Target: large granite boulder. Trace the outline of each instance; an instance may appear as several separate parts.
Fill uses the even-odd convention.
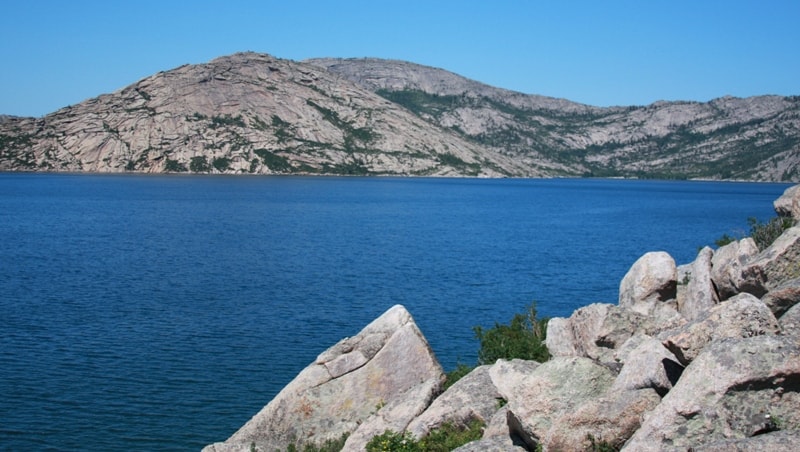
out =
[[[800,304],[798,304],[789,309],[786,313],[778,319],[783,335],[795,337],[800,342]]]
[[[688,364],[710,343],[715,339],[746,337],[768,334],[776,334],[781,330],[777,320],[763,302],[748,293],[742,293],[711,309],[695,321],[673,330],[663,332],[659,337],[663,342],[664,346],[684,365]]]
[[[642,425],[624,447],[624,451],[683,451],[724,440],[743,440],[781,428],[775,421],[794,430],[800,423],[800,347],[794,338],[765,335],[756,337],[723,339],[711,343],[686,369],[678,382],[657,407],[646,416]]]
[[[563,414],[554,420],[551,427],[542,442],[543,450],[554,451],[592,451],[604,444],[614,447],[618,447],[625,443],[640,427],[645,414],[655,408],[662,399],[653,389],[641,389],[632,391],[609,391],[601,397],[592,399]]]
[[[431,430],[439,427],[446,423],[466,428],[472,420],[480,420],[487,424],[498,408],[502,397],[493,383],[489,371],[491,366],[485,365],[476,368],[459,380],[433,401],[431,405],[420,415],[413,420],[405,429],[415,437],[420,438],[428,434]]]
[[[743,277],[742,271],[749,261],[755,257],[759,252],[758,248],[755,242],[752,238],[748,237],[737,241],[735,241],[721,247],[714,252],[711,263],[712,263],[711,276],[717,291],[720,300],[723,301],[741,292],[741,288],[746,286]]]
[[[619,297],[619,306],[631,309],[645,315],[650,315],[658,308],[658,304],[675,298],[677,285],[677,268],[674,260],[668,253],[660,251],[646,253],[635,262],[623,278],[620,284]]]
[[[762,302],[779,318],[791,308],[800,302],[800,278],[794,278],[783,283],[773,289],[761,298]]]
[[[502,395],[508,399],[508,423],[511,435],[520,439],[533,451],[544,441],[557,419],[591,400],[602,396],[611,385],[615,376],[611,370],[588,358],[576,357],[556,357],[540,365],[515,387],[515,393]]]
[[[263,451],[286,450],[290,445],[317,444],[355,432],[363,425],[379,428],[381,423],[398,430],[404,429],[411,420],[422,412],[439,390],[444,375],[426,340],[405,308],[397,304],[363,329],[357,336],[344,339],[321,354],[257,414],[226,441],[207,446],[204,451],[209,452],[258,450]],[[366,434],[354,435],[352,443],[364,438]]]
[[[716,290],[712,281],[712,258],[714,253],[712,249],[708,247],[704,247],[698,254],[697,258],[686,269],[686,281],[684,290],[681,291],[682,296],[678,298],[678,310],[682,316],[689,320],[693,320],[701,316],[709,309],[718,303],[719,299]]]
[[[575,310],[568,319],[554,318],[548,322],[546,338],[545,342],[552,356],[575,356],[586,357],[607,363],[619,361],[615,354],[615,350],[623,344],[632,336],[636,334],[654,334],[660,330],[660,326],[653,317],[645,315],[628,308],[604,303],[595,303]],[[668,325],[673,326],[674,322]]]
[[[654,389],[661,397],[667,394],[678,380],[684,368],[673,354],[663,346],[662,342],[650,336],[637,336],[628,340],[637,344],[626,356],[624,364],[612,386],[612,390],[619,391],[633,391],[641,389]]]
[[[800,221],[800,185],[795,185],[786,189],[782,195],[778,199],[773,202],[774,211],[781,217],[790,217]]]
[[[739,291],[747,292],[759,297],[793,279],[800,278],[800,235],[800,227],[796,226],[788,229],[767,248],[754,257],[742,270],[742,284]]]

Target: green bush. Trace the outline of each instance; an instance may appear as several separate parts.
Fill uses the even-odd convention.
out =
[[[208,172],[210,169],[206,156],[197,156],[191,158],[190,163],[190,170],[195,173],[204,172]]]
[[[213,167],[218,170],[218,171],[223,172],[228,169],[229,165],[230,165],[230,161],[228,158],[224,157],[218,157],[220,158],[215,158],[212,162]]]
[[[757,218],[752,217],[747,219],[750,227],[750,236],[755,242],[759,250],[763,250],[770,246],[784,231],[794,226],[794,219],[787,217],[775,217],[765,223],[760,223]]]
[[[516,314],[508,325],[503,325],[496,323],[494,327],[485,330],[479,326],[474,327],[475,334],[480,343],[480,349],[478,353],[478,361],[480,365],[487,364],[492,364],[499,359],[522,359],[542,362],[551,358],[545,343],[548,318],[537,319],[536,303],[532,303],[525,314]]]
[[[366,446],[367,452],[445,452],[453,450],[463,445],[481,438],[485,424],[479,420],[472,420],[465,428],[447,422],[438,428],[431,430],[429,434],[420,440],[416,440],[409,432],[399,433],[388,430],[383,433],[372,438]]]

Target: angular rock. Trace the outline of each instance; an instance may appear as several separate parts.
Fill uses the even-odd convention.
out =
[[[641,314],[650,315],[655,311],[658,304],[676,298],[677,274],[677,268],[674,260],[667,252],[659,251],[657,252],[648,252],[637,260],[621,281],[619,293],[619,306],[631,309]]]
[[[619,447],[627,441],[640,426],[644,415],[656,407],[662,399],[652,388],[632,391],[610,391],[602,397],[591,400],[571,412],[566,413],[555,420],[542,443],[544,450],[559,451],[591,451],[601,444]]]
[[[566,320],[551,319],[548,323],[546,339],[546,344],[552,355],[557,356],[577,356],[586,357],[606,362],[614,362],[614,349],[620,346],[635,333],[642,332],[650,334],[657,330],[649,317],[624,307],[600,303],[595,303],[578,309]]]
[[[684,366],[689,364],[708,344],[717,339],[748,337],[767,334],[777,334],[780,330],[777,320],[768,308],[758,299],[747,293],[742,293],[711,309],[705,315],[682,327],[662,333],[659,338],[663,340],[664,345]]]
[[[558,317],[549,319],[546,329],[546,336],[545,343],[549,352],[553,356],[578,356],[578,352],[575,347],[575,339],[569,318]]]
[[[427,342],[406,309],[397,304],[364,328],[358,335],[341,341],[323,353],[305,369],[256,415],[226,441],[208,446],[203,450],[210,452],[249,450],[252,444],[260,450],[283,450],[294,444],[319,444],[330,439],[337,439],[345,433],[352,433],[380,410],[380,418],[388,424],[402,426],[422,411],[439,388],[444,375]]]
[[[343,449],[347,451],[365,450],[367,444],[374,437],[383,433],[387,430],[398,432],[404,431],[410,422],[424,411],[437,394],[442,382],[436,377],[409,389],[406,393],[383,406],[356,429],[346,440]]]
[[[800,423],[800,348],[794,338],[764,335],[755,337],[723,339],[712,343],[686,368],[680,380],[645,419],[641,427],[621,450],[638,451],[686,450],[726,439],[745,439],[775,429],[774,419],[779,419],[782,424],[796,428]]]
[[[786,189],[782,195],[772,203],[775,211],[779,216],[786,217],[790,217],[796,219],[800,219],[800,185],[795,185]]]
[[[792,279],[800,278],[800,235],[800,227],[795,226],[784,231],[782,235],[776,239],[774,243],[754,257],[742,270],[742,284],[739,291],[747,292],[759,297]]]
[[[527,380],[530,376],[541,364],[537,362],[524,360],[515,359],[509,361],[501,359],[489,368],[489,374],[492,383],[502,398],[507,401],[516,395],[522,386],[526,384]]]
[[[766,294],[761,299],[773,313],[776,317],[780,318],[788,310],[800,301],[800,278],[796,278],[787,281],[776,287]]]
[[[800,443],[800,431],[796,430],[780,430],[742,439],[732,439],[715,441],[711,443],[697,446],[691,448],[693,452],[750,452],[754,451],[777,452],[796,452]]]
[[[523,452],[527,450],[524,445],[516,444],[509,438],[495,437],[492,437],[474,441],[453,450],[453,452]]]
[[[656,339],[651,337],[644,337],[637,341],[639,345],[628,354],[623,366],[612,387],[611,391],[634,391],[640,389],[653,389],[662,397],[667,394],[677,382],[684,368],[679,362],[677,358]]]
[[[782,316],[778,320],[782,330],[782,335],[795,337],[796,339],[800,340],[800,304],[794,306],[790,309]]]
[[[433,429],[437,428],[446,423],[450,423],[460,427],[467,427],[472,420],[479,420],[487,423],[499,408],[500,394],[492,382],[489,372],[490,366],[486,365],[478,367],[463,377],[433,401],[429,407],[406,427],[406,431],[410,432],[415,438],[420,438],[426,435]]]
[[[723,301],[741,292],[740,288],[746,286],[742,271],[749,261],[755,257],[759,252],[758,248],[753,239],[748,237],[738,241],[732,242],[716,250],[713,255],[712,262],[711,278],[716,288],[720,300]]]
[[[508,402],[508,423],[511,434],[517,436],[533,451],[545,438],[556,419],[593,399],[601,397],[613,383],[614,375],[609,369],[587,358],[577,357],[556,357],[540,365],[518,386],[516,393],[509,395]]]
[[[711,276],[713,251],[710,247],[705,247],[699,252],[695,261],[687,267],[685,290],[682,297],[678,299],[678,311],[687,319],[691,321],[700,317],[708,310],[719,302],[719,298],[714,287]]]

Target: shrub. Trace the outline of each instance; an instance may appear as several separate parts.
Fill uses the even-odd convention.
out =
[[[388,430],[383,433],[372,438],[366,446],[367,452],[443,452],[450,451],[470,442],[480,439],[483,433],[484,422],[476,419],[471,421],[466,427],[461,427],[451,423],[446,423],[438,428],[431,430],[429,434],[420,440],[416,440],[409,432],[399,433]]]
[[[228,169],[229,165],[230,165],[230,161],[228,158],[224,157],[218,157],[220,158],[215,158],[212,163],[213,167],[218,170],[218,171],[223,172]]]
[[[206,156],[198,156],[196,157],[192,157],[190,161],[190,170],[195,173],[204,172],[208,172],[210,169]]]
[[[474,327],[475,334],[480,343],[480,349],[478,353],[479,364],[492,364],[499,359],[522,359],[543,362],[551,357],[545,345],[547,318],[537,319],[536,303],[532,303],[525,314],[516,314],[508,325],[495,324],[493,328],[485,330],[479,326]]]
[[[759,249],[763,250],[770,246],[784,231],[794,226],[794,219],[787,217],[775,217],[765,223],[760,223],[757,218],[752,217],[747,219],[750,226],[750,236],[755,242]]]
[[[165,170],[168,172],[186,172],[187,170],[186,166],[182,163],[176,160],[168,159],[166,161]]]

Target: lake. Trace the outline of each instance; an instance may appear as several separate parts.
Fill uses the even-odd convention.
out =
[[[447,371],[460,363],[475,364],[478,346],[472,328],[506,321],[535,301],[541,316],[569,316],[575,308],[594,302],[616,302],[619,282],[635,260],[648,251],[667,250],[679,264],[691,262],[699,249],[725,234],[742,236],[748,228],[748,216],[764,221],[774,216],[772,204],[788,184],[580,179],[480,179],[93,175],[0,173],[0,449],[6,450],[195,450],[230,436],[322,351],[360,329],[394,304],[406,305]]]

